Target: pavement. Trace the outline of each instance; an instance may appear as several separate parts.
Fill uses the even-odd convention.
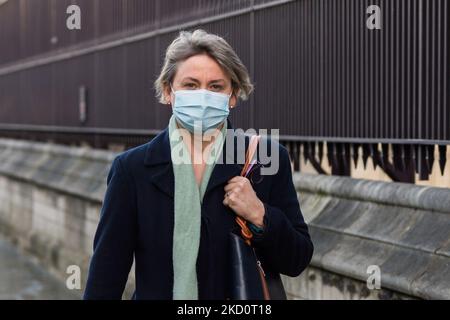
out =
[[[66,288],[65,283],[55,277],[20,253],[14,246],[5,240],[0,238],[0,300],[70,300],[79,299],[77,295]]]

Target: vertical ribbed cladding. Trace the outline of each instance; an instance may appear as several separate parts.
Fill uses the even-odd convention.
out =
[[[126,21],[126,30],[139,30],[143,27],[147,27],[147,29],[153,29],[157,28],[158,14],[158,4],[163,0],[155,0],[151,1],[145,0],[135,0],[131,1],[124,1],[124,5],[125,7],[127,20]]]
[[[440,31],[441,36],[439,37],[442,42],[442,52],[440,55],[440,74],[439,81],[442,85],[440,92],[441,115],[442,131],[441,139],[448,139],[450,135],[450,83],[449,78],[450,70],[450,50],[449,46],[450,40],[450,5],[449,1],[441,1],[440,7],[443,13],[441,15],[440,25],[442,28]]]
[[[134,111],[126,107],[125,98],[127,93],[126,88],[126,78],[124,73],[125,51],[125,47],[121,46],[96,53],[97,57],[95,67],[98,78],[96,79],[95,106],[95,112],[96,126],[101,127],[117,127],[119,128],[126,127],[127,114]]]
[[[20,24],[20,19],[18,19],[20,7],[20,1],[7,1],[0,6],[0,65],[16,60],[20,57],[20,38],[18,35],[18,30],[20,30],[21,22]]]
[[[141,31],[156,30],[159,26],[166,27],[232,11],[247,8],[251,1],[241,1],[237,0],[221,1],[197,0],[175,0],[169,1],[155,0],[26,0],[6,1],[0,8],[0,43],[8,43],[8,48],[2,49],[0,53],[0,65],[17,60],[53,51],[70,46],[81,44],[87,41],[95,41],[101,38],[113,38],[120,34],[128,34]],[[67,17],[66,10],[72,4],[78,5],[81,10],[82,29],[75,32],[66,29],[66,23]]]
[[[102,37],[110,35],[116,33],[122,32],[126,23],[126,16],[123,11],[123,8],[125,1],[119,0],[110,0],[106,4],[104,0],[102,1],[97,2],[98,9],[97,7],[98,12],[95,21],[97,25],[98,33],[97,37]]]
[[[440,140],[448,139],[450,135],[450,129],[449,102],[448,97],[450,93],[448,82],[450,74],[450,58],[448,44],[449,43],[450,13],[449,1],[441,0],[430,3],[431,5],[429,16],[432,23],[429,32],[431,34],[431,42],[429,54],[429,59],[431,59],[431,66],[430,75],[431,79],[430,90],[430,109],[436,110],[432,115],[430,129],[432,132],[433,139]]]
[[[155,74],[154,72],[152,82],[157,78],[161,69],[163,65],[164,61],[165,52],[167,48],[178,35],[179,31],[168,32],[157,37],[159,44],[159,50],[160,51],[156,50],[158,57],[156,65]],[[169,107],[159,104],[156,100],[156,98],[152,98],[152,100],[148,102],[152,108],[157,110],[158,124],[158,130],[159,128],[163,129],[167,124],[170,118],[171,114],[171,110]],[[152,88],[152,95],[154,92]]]
[[[227,1],[193,0],[76,0],[20,0],[6,2],[0,9],[0,124],[39,124],[73,127],[82,126],[78,122],[78,90],[81,85],[86,86],[88,95],[88,117],[84,127],[140,129],[164,129],[170,115],[170,108],[157,104],[152,87],[162,65],[165,50],[181,29],[201,28],[223,36],[235,49],[249,70],[256,89],[250,100],[231,112],[232,121],[237,127],[276,128],[291,142],[291,150],[298,150],[299,146],[312,150],[309,141],[350,140],[356,144],[367,138],[388,140],[382,148],[387,153],[386,143],[398,143],[393,153],[398,167],[402,168],[405,157],[413,159],[419,168],[432,156],[429,146],[409,148],[403,147],[413,139],[446,141],[450,141],[449,26],[450,0],[304,0],[290,1],[265,8],[259,7],[275,2],[271,0]],[[6,66],[22,66],[22,60],[45,56],[51,57],[68,49],[91,48],[95,44],[171,27],[158,34],[107,49],[96,49],[86,54],[3,73]],[[82,30],[70,32],[66,27],[66,7],[73,3],[79,5],[82,11]],[[379,5],[382,13],[382,30],[369,30],[366,26],[368,5]],[[346,157],[348,145],[335,144],[330,147],[340,158],[332,159],[336,164]],[[377,155],[377,146],[372,142],[363,146],[365,155]],[[223,14],[217,21],[199,23],[199,19],[209,18]],[[236,11],[252,7],[256,10],[240,14]]]
[[[448,116],[449,104],[448,100],[449,90],[448,83],[449,73],[449,61],[448,46],[449,36],[448,32],[449,28],[449,1],[441,0],[435,1],[422,1],[423,12],[422,35],[423,35],[422,48],[423,63],[421,69],[423,76],[421,80],[422,84],[422,108],[423,126],[420,134],[423,139],[449,140],[449,135],[450,119]]]
[[[79,126],[79,86],[85,86],[87,90],[87,116],[86,121],[82,126],[95,126],[94,109],[95,104],[91,97],[91,93],[96,91],[97,87],[95,73],[95,56],[92,54],[71,59],[69,63],[63,62],[55,63],[51,65],[52,75],[52,85],[53,89],[49,93],[52,98],[53,120],[56,126]],[[45,112],[45,110],[40,111]]]
[[[51,12],[50,7],[50,0],[43,0],[41,1],[27,1],[25,10],[25,5],[21,1],[21,13],[22,15],[20,23],[20,56],[23,57],[31,56],[51,50],[51,44],[49,34],[51,33],[50,16]],[[9,19],[17,19],[18,15],[14,17],[9,17]]]
[[[317,126],[320,114],[317,106],[320,96],[316,93],[320,92],[319,83],[318,63],[316,57],[319,53],[319,40],[314,27],[316,23],[314,16],[319,16],[319,11],[314,6],[314,2],[319,3],[319,1],[297,1],[276,7],[255,12],[255,40],[254,57],[256,89],[255,94],[255,127],[268,128],[279,128],[282,134],[292,134],[303,135],[307,132],[317,131]],[[310,120],[313,116],[317,119],[313,124]]]
[[[126,51],[126,59],[124,64],[126,81],[125,85],[126,91],[126,98],[125,109],[127,109],[127,122],[126,127],[137,128],[162,128],[158,120],[161,113],[168,110],[168,106],[156,105],[153,88],[153,82],[159,71],[155,62],[159,54],[156,50],[157,46],[157,38],[151,38],[127,46]]]
[[[17,112],[18,103],[18,99],[20,95],[20,73],[15,73],[0,77],[0,116],[1,122],[6,123],[20,123],[20,116]]]
[[[241,0],[216,1],[202,0],[178,0],[164,1],[160,0],[161,12],[161,26],[165,27],[176,24],[180,24],[195,20],[201,19],[216,15],[224,14],[229,12],[247,8],[252,5],[252,0],[243,1]]]
[[[52,0],[52,20],[53,26],[52,28],[53,32],[49,37],[57,36],[58,40],[57,44],[51,48],[54,49],[60,49],[70,45],[77,45],[87,41],[93,41],[97,36],[97,21],[98,8],[96,7],[98,2],[97,0],[81,0],[73,1],[65,0],[61,1],[57,0]],[[67,8],[70,4],[75,4],[79,6],[81,11],[81,29],[79,30],[73,31],[66,28],[66,21],[69,14],[60,14],[66,12]]]

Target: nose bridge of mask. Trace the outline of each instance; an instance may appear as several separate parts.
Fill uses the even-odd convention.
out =
[[[231,99],[232,92],[229,94],[227,94],[219,92],[215,92],[207,90],[206,91],[212,95],[217,96],[223,97],[227,96],[229,100],[230,97]]]
[[[211,92],[209,91],[205,96],[205,103],[208,102],[208,104],[212,107],[220,109],[228,109],[229,101],[230,96],[226,94],[221,93]]]
[[[185,91],[190,93],[191,92],[204,93],[212,95],[220,96],[224,96],[226,95],[229,100],[234,92],[232,90],[230,94],[218,93],[220,92],[215,92],[205,89],[198,89],[196,90],[180,90],[183,92]],[[173,87],[171,83],[170,86],[172,92],[176,97],[176,93],[173,89]],[[206,98],[206,95],[205,94],[202,96]]]
[[[204,90],[200,89],[198,90],[177,90],[175,94],[175,106],[179,107],[184,106],[190,107],[195,106],[205,107],[206,106],[210,104],[209,102],[208,96]]]

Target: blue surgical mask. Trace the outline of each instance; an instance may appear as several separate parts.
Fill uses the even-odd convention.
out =
[[[183,127],[193,133],[196,130],[203,133],[210,129],[217,128],[227,117],[229,113],[229,100],[232,94],[226,95],[228,94],[219,93],[204,89],[188,90],[180,90],[174,91],[171,85],[171,89],[175,96],[173,107],[173,114]]]

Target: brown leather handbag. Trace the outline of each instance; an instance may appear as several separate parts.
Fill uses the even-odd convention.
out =
[[[230,296],[231,300],[286,300],[286,295],[279,273],[265,272],[255,249],[251,244],[251,240],[253,235],[248,226],[246,220],[236,215],[235,219],[238,227],[230,232],[229,260],[230,266]],[[241,172],[241,176],[247,176],[249,169],[252,165],[252,160],[257,148],[261,136],[252,136],[247,149],[244,167]]]

